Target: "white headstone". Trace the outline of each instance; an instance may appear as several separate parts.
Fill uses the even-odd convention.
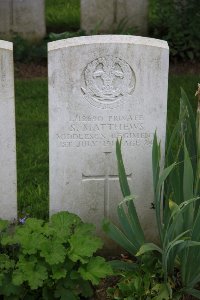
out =
[[[81,28],[87,32],[85,33],[91,33],[96,30],[100,32],[108,33],[111,32],[117,28],[122,27],[126,32],[129,28],[133,28],[135,34],[147,35],[148,29],[148,0],[115,0],[111,1],[105,0],[81,0]]]
[[[32,41],[41,39],[45,36],[46,32],[45,17],[45,4],[44,0],[36,0],[32,1],[28,0],[0,0],[0,36],[9,38],[14,35],[18,35],[24,38]]]
[[[12,43],[4,41],[0,41],[0,218],[5,219],[13,219],[17,217],[17,202],[16,169],[16,155],[15,132],[15,119],[14,96],[14,88],[13,65],[13,47]]]
[[[50,214],[63,210],[68,210],[81,216],[83,220],[95,223],[98,231],[101,235],[101,221],[105,216],[117,223],[117,215],[116,210],[118,203],[122,201],[122,197],[119,186],[115,149],[116,137],[123,137],[123,155],[125,160],[127,175],[133,194],[138,196],[136,204],[144,230],[149,239],[156,239],[155,211],[150,208],[153,201],[151,156],[153,135],[156,129],[159,137],[162,141],[162,153],[164,153],[167,106],[168,71],[168,61],[169,55],[168,46],[165,41],[147,38],[128,36],[106,35],[108,36],[94,36],[75,38],[49,43],[48,47],[49,55],[49,126],[50,156]]]

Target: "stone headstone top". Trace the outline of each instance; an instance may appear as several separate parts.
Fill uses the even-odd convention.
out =
[[[48,43],[48,51],[50,51],[62,48],[76,46],[82,45],[99,44],[103,43],[108,44],[116,43],[123,44],[131,44],[147,46],[166,48],[168,51],[168,45],[166,41],[157,39],[138,36],[120,35],[95,35],[93,36],[85,36],[72,38],[61,40],[56,41]]]
[[[14,84],[13,61],[13,47],[12,43],[0,40],[0,218],[5,219],[13,219],[17,217],[17,199],[16,158],[15,126],[15,119],[14,96]]]
[[[44,0],[36,0],[32,1],[28,0],[0,0],[0,37],[5,38],[10,38],[13,36],[18,35],[25,39],[32,41],[36,41],[41,39],[45,36],[46,32],[45,17],[45,4]]]
[[[106,239],[101,230],[102,218],[107,217],[118,223],[116,208],[122,200],[119,184],[115,150],[116,139],[122,136],[123,150],[128,180],[133,194],[138,196],[135,203],[144,229],[147,237],[155,240],[157,235],[154,212],[151,208],[153,197],[151,162],[151,152],[153,136],[156,129],[162,146],[162,153],[164,153],[167,104],[169,50],[166,42],[142,37],[109,35],[111,36],[93,36],[76,38],[53,42],[48,45],[49,71],[49,115],[50,191],[50,214],[63,210],[68,210],[81,216],[84,221],[93,222],[97,227],[97,232],[104,237],[107,247],[114,247]]]
[[[137,35],[147,35],[148,29],[148,0],[108,0],[81,0],[81,28],[86,31],[87,35],[95,32],[104,33],[110,33],[116,31],[130,32]]]
[[[0,40],[0,49],[11,50],[13,50],[13,43],[6,41]]]

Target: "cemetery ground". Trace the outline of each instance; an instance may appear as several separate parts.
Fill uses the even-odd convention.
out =
[[[17,172],[18,178],[17,182],[18,186],[18,216],[22,219],[25,217],[34,217],[48,221],[49,213],[49,183],[48,130],[48,96],[47,69],[45,63],[37,64],[28,59],[28,64],[18,63],[15,66],[16,121],[17,145]],[[186,92],[190,100],[191,104],[195,111],[197,104],[197,100],[194,95],[197,84],[200,80],[198,72],[199,70],[199,64],[184,63],[184,64],[171,65],[171,70],[169,78],[168,105],[168,111],[167,134],[170,135],[178,118],[179,112],[180,87],[182,86]],[[60,5],[69,5],[67,10],[71,13],[66,17],[66,11],[57,10],[57,17],[55,14],[54,0],[48,0],[47,23],[49,32],[53,31],[56,32],[65,31],[66,27],[73,31],[79,29],[79,12],[78,1],[72,0],[67,3],[63,0],[59,0]],[[113,276],[104,281],[96,288],[94,299],[104,300],[107,299],[106,294],[107,287],[117,284],[118,277]],[[119,257],[108,257],[108,259],[119,259],[124,262],[128,261],[133,258],[128,255],[123,255]],[[46,48],[42,46],[37,54],[37,59]],[[182,300],[195,299],[186,295]],[[59,30],[54,30],[58,23],[59,23]],[[19,54],[23,57],[27,50],[23,53]]]
[[[47,80],[44,76],[43,78],[22,79],[22,78],[16,80],[16,120],[17,142],[17,158],[18,180],[18,199],[19,215],[23,217],[27,215],[34,217],[48,219],[48,168],[49,170],[48,161],[48,99]],[[168,105],[168,135],[172,130],[174,125],[178,117],[180,92],[180,87],[184,88],[190,99],[193,107],[196,105],[196,100],[194,96],[194,92],[196,88],[196,84],[199,80],[199,74],[171,74],[169,78]]]
[[[27,216],[41,218],[47,220],[49,203],[48,196],[48,169],[48,112],[47,77],[35,78],[29,75],[25,74],[25,76],[30,78],[16,78],[16,108],[17,152],[18,186],[18,208],[20,217],[25,217]],[[196,100],[194,96],[194,92],[196,88],[196,84],[199,80],[199,75],[195,74],[176,74],[173,72],[169,78],[168,105],[168,135],[172,130],[174,125],[178,117],[179,106],[180,86],[184,87],[185,90],[189,96],[192,106],[196,108]],[[95,291],[95,299],[103,300],[106,299],[106,290],[109,286],[113,286],[119,278],[114,276],[102,281]],[[190,296],[184,298],[185,300],[194,299]],[[108,257],[112,259],[116,259],[116,257]],[[35,76],[34,71],[32,76]]]

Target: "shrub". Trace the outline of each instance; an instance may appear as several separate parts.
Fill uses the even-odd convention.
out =
[[[139,266],[141,269],[143,257],[147,254],[151,256],[150,260],[157,260],[155,265],[160,266],[160,271],[156,273],[155,268],[147,269],[146,275],[150,273],[155,279],[148,288],[150,294],[148,299],[179,299],[186,293],[200,299],[200,292],[197,287],[200,282],[200,211],[199,201],[200,189],[200,115],[200,84],[198,93],[199,99],[196,121],[188,99],[184,91],[181,91],[180,112],[178,123],[175,127],[168,144],[165,167],[162,171],[160,164],[160,146],[155,133],[153,144],[152,157],[154,199],[155,212],[160,241],[160,245],[158,246],[152,243],[147,243],[139,221],[134,203],[134,198],[131,194],[126,176],[121,150],[121,142],[117,141],[116,147],[120,184],[124,199],[118,207],[118,214],[122,231],[109,221],[105,221],[104,228],[108,235],[127,251],[138,258]],[[137,271],[138,267],[134,267],[134,263],[126,263],[126,271],[119,285],[124,284],[126,279],[130,281],[128,270],[132,269],[132,275],[137,277]],[[166,182],[165,191],[165,200],[163,203],[163,186]],[[115,267],[121,268],[121,262],[114,262]],[[123,287],[123,297],[126,289],[127,288]],[[133,296],[133,291],[131,290],[129,296]],[[145,285],[144,278],[141,284]],[[164,205],[163,215],[161,209]],[[145,296],[140,299],[147,299]],[[156,291],[157,295],[152,294]]]
[[[168,41],[169,44],[171,57],[186,59],[198,59],[200,56],[200,37],[199,33],[200,29],[200,19],[199,0],[150,0],[150,35],[156,38],[160,38]]]
[[[97,249],[102,248],[102,241],[93,235],[94,225],[83,223],[79,217],[73,214],[66,212],[61,212],[52,216],[49,223],[46,223],[42,220],[31,218],[27,219],[24,225],[11,225],[6,221],[0,219],[0,294],[6,299],[80,299],[80,296],[88,297],[92,295],[92,285],[97,285],[102,278],[113,273],[110,266],[101,256],[93,256]]]

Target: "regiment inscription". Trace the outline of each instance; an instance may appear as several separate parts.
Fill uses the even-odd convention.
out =
[[[122,138],[124,146],[137,147],[151,147],[154,133],[149,131],[145,126],[144,115],[110,115],[106,116],[98,115],[78,115],[78,114],[73,117],[67,122],[65,127],[65,131],[56,133],[57,146],[62,148],[75,147],[84,147],[107,146],[114,146],[117,138]]]

